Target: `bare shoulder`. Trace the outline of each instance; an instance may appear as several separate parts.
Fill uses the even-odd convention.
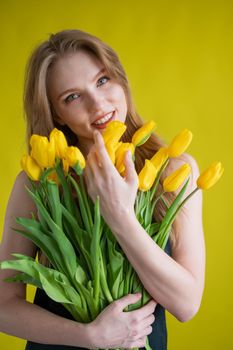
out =
[[[16,217],[31,217],[32,211],[36,216],[36,207],[29,195],[25,187],[30,187],[30,182],[25,172],[21,171],[16,177],[13,187],[11,191],[7,205],[4,221],[4,225],[2,239],[0,246],[0,261],[12,259],[11,253],[19,253],[34,257],[36,256],[37,248],[32,242],[21,235],[14,230],[16,228],[22,229],[22,227],[17,224],[15,220]],[[17,271],[9,270],[0,270],[0,295],[1,299],[5,295],[16,295],[25,296],[25,287],[20,283],[7,283],[2,281],[3,278],[10,276],[15,275]]]
[[[179,157],[171,158],[170,159],[169,163],[168,168],[176,168],[184,164],[184,163],[188,163],[192,167],[193,171],[198,171],[198,165],[196,160],[193,156],[188,153],[182,153]]]

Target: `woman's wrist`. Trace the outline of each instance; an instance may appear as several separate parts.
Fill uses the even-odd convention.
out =
[[[89,345],[88,348],[90,349],[94,349],[99,347],[99,344],[97,344],[100,336],[100,334],[98,334],[98,331],[96,323],[93,320],[92,322],[85,324],[85,330],[87,341]]]
[[[138,224],[138,221],[134,211],[130,212],[126,210],[122,210],[121,213],[118,213],[118,219],[109,225],[113,233],[117,235],[122,235],[133,227]]]
[[[66,331],[66,337],[70,340],[65,344],[67,345],[76,347],[80,347],[88,349],[92,349],[95,348],[96,338],[97,333],[96,332],[96,327],[94,327],[93,322],[88,323],[84,323],[75,321],[67,320],[67,326],[64,326],[64,327]],[[71,323],[72,321],[72,327],[71,325],[70,321]]]

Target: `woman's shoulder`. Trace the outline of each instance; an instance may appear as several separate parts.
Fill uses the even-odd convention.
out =
[[[179,157],[171,158],[167,167],[167,169],[170,169],[175,170],[179,167],[183,165],[184,163],[188,163],[191,166],[192,172],[196,174],[199,173],[199,169],[198,164],[196,160],[193,156],[188,153],[182,153]]]
[[[24,171],[20,171],[16,176],[10,195],[7,207],[7,212],[5,213],[20,213],[36,212],[36,207],[27,191],[27,187],[29,189],[31,188],[31,184],[29,179],[27,175]]]
[[[21,170],[21,172],[20,170],[16,176],[15,180],[15,184],[22,184],[28,182],[28,177],[25,171],[23,170]]]

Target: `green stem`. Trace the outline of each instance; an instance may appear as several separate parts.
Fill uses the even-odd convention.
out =
[[[90,226],[93,227],[93,223],[92,216],[88,200],[85,186],[83,179],[83,177],[84,176],[80,175],[80,183],[81,191],[83,199],[87,212],[87,213],[89,220]]]
[[[167,238],[168,240],[167,234],[170,228],[170,227],[175,219],[178,213],[187,200],[195,193],[200,189],[197,186],[180,204],[177,208],[176,210],[169,221],[168,222],[164,229],[162,233],[161,238],[159,238],[158,245],[162,247],[163,250],[164,248],[165,244],[166,246]]]
[[[160,178],[163,171],[165,169],[169,162],[169,158],[168,158],[163,165],[159,171],[155,181],[152,187],[151,191],[151,195],[150,200],[152,200],[155,194],[156,189],[157,189]]]
[[[83,197],[81,192],[77,183],[73,178],[72,176],[68,175],[69,179],[73,185],[78,196],[79,200],[80,208],[84,223],[85,223],[86,229],[90,236],[92,235],[92,227],[89,221],[89,218],[87,214]]]
[[[101,286],[104,294],[109,303],[113,302],[113,298],[110,291],[107,283],[105,274],[104,269],[102,257],[102,254],[100,254],[100,276]]]
[[[163,191],[159,196],[155,198],[154,203],[153,201],[151,211],[153,214],[155,206],[160,198],[162,198],[163,194],[164,196],[165,191]]]
[[[161,198],[161,199],[163,202],[167,210],[169,207],[169,203],[168,205],[167,199],[166,201],[163,195]]]
[[[97,200],[95,204],[95,210],[94,223],[92,240],[91,245],[91,258],[93,262],[94,280],[94,298],[97,310],[99,310],[99,304],[100,284],[100,268],[99,264],[100,260],[100,216],[99,201],[99,197],[97,197]]]
[[[183,206],[186,201],[195,193],[200,189],[197,187],[182,201],[178,208],[178,211],[182,205]]]

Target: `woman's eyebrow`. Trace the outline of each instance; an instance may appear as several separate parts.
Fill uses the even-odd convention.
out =
[[[60,94],[59,94],[57,99],[59,100],[64,94],[71,92],[75,90],[80,90],[76,87],[72,88],[70,88],[66,90]],[[92,81],[92,82],[96,80],[99,75],[106,71],[106,68],[102,68],[94,77]]]

